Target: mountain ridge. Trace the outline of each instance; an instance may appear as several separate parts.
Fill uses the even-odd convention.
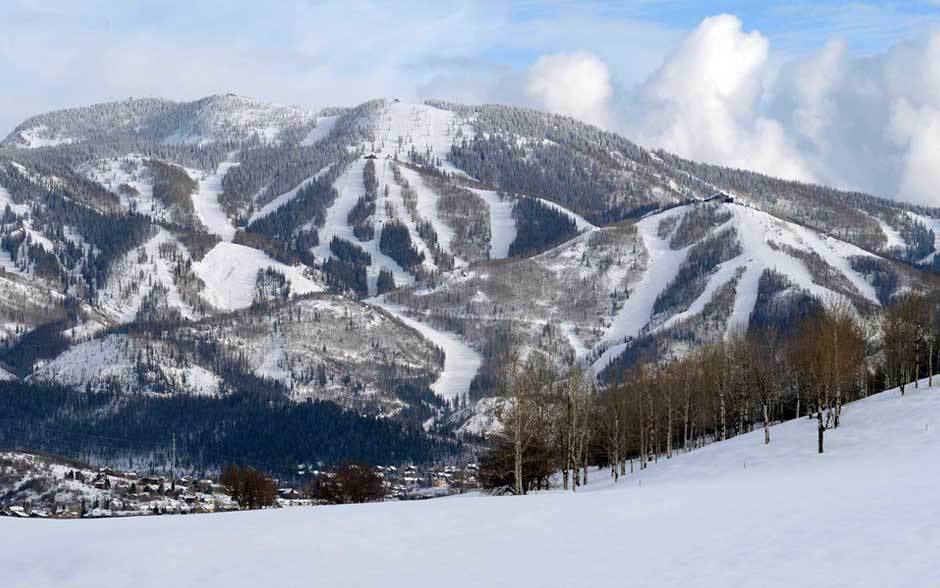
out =
[[[848,301],[862,317],[907,291],[935,288],[940,210],[684,160],[573,119],[524,108],[378,100],[314,113],[223,94],[187,103],[145,99],[60,111],[27,119],[0,148],[0,288],[23,292],[0,307],[0,359],[24,378],[87,390],[140,387],[161,393],[233,390],[218,383],[275,376],[287,397],[328,399],[369,413],[421,415],[425,426],[446,426],[455,410],[477,418],[498,388],[508,349],[546,354],[559,369],[578,363],[604,378],[641,360],[675,355],[731,330],[786,325],[829,298]],[[292,356],[250,350],[257,340],[280,341],[285,327],[305,315],[312,296],[330,300],[319,320],[340,331],[378,307],[391,316],[381,337],[407,332],[412,349],[425,349],[423,362],[374,339],[375,365],[343,359],[362,352],[362,340],[297,332],[290,336],[296,349],[329,340],[298,373]],[[85,350],[96,350],[93,365],[125,365],[119,378],[76,376],[71,367]],[[201,357],[167,342],[184,334],[199,346],[224,336],[230,343]],[[18,146],[23,132],[49,141],[37,150]],[[126,327],[138,333],[117,346],[103,341]],[[197,326],[222,316],[240,329]],[[35,353],[36,341],[46,341],[46,351]],[[316,373],[330,365],[327,381]],[[115,116],[123,104],[132,114]]]

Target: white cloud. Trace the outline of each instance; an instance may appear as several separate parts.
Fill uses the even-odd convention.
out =
[[[721,14],[703,21],[640,89],[632,127],[643,142],[692,158],[737,167],[753,169],[778,176],[811,181],[815,177],[787,137],[784,129],[779,122],[760,113],[770,46],[769,41],[758,32],[745,33],[738,17]]]
[[[542,56],[526,70],[522,84],[523,93],[530,103],[538,108],[571,116],[594,124],[605,125],[609,123],[608,103],[613,93],[610,73],[606,64],[593,54],[582,52],[564,53]]]
[[[901,43],[880,54],[859,57],[849,54],[844,43],[833,41],[816,54],[790,66],[784,74],[774,111],[789,125],[788,130],[822,181],[841,186],[861,189],[881,195],[936,206],[940,205],[940,194],[934,187],[940,185],[940,43],[939,31],[923,41]]]
[[[940,205],[940,108],[929,106],[914,107],[906,99],[899,99],[896,104],[889,124],[892,137],[904,151],[903,165],[898,190],[898,196],[907,201],[934,206]]]

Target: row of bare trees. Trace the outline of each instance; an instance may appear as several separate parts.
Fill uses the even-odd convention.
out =
[[[771,330],[730,334],[672,360],[636,366],[602,389],[596,387],[593,379],[576,369],[559,378],[543,357],[534,354],[525,361],[511,360],[498,416],[502,425],[495,449],[481,460],[481,483],[492,490],[521,494],[548,486],[551,476],[560,470],[562,487],[574,490],[587,482],[588,465],[607,465],[613,479],[660,459],[761,428],[764,443],[771,443],[771,423],[805,416],[817,421],[818,453],[823,453],[825,431],[841,426],[843,404],[863,397],[880,388],[904,387],[933,372],[940,341],[940,302],[926,295],[913,293],[901,297],[879,315],[863,320],[848,303],[831,302],[821,311],[806,318],[787,335]]]

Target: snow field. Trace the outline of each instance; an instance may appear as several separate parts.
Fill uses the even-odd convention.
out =
[[[317,117],[317,125],[301,142],[301,146],[309,146],[327,137],[331,132],[336,122],[340,117],[338,116]]]
[[[273,259],[260,250],[232,243],[222,242],[217,245],[200,261],[193,264],[193,269],[197,276],[206,284],[201,294],[208,303],[221,310],[234,310],[250,306],[254,298],[257,272],[266,268],[272,268],[283,273],[291,283],[291,296],[322,291],[323,287],[305,275],[303,268],[299,266],[289,266]]]
[[[199,516],[169,516],[87,522],[0,519],[0,561],[11,588],[79,587],[107,582],[184,586],[307,585],[313,572],[321,582],[337,587],[425,585],[429,578],[445,578],[448,587],[573,586],[618,586],[724,588],[731,586],[855,588],[936,585],[936,555],[940,550],[940,468],[940,389],[920,388],[904,395],[891,391],[845,407],[842,427],[828,432],[826,454],[815,453],[815,423],[804,419],[772,427],[770,445],[763,445],[761,430],[654,464],[613,484],[605,472],[591,471],[591,483],[576,494],[556,490],[523,497],[464,496],[425,501],[274,510]],[[211,550],[192,549],[192,545],[213,545]]]
[[[196,216],[206,227],[210,233],[217,235],[227,242],[231,242],[234,237],[236,230],[227,216],[219,202],[218,197],[223,192],[222,179],[231,168],[240,164],[230,158],[219,165],[215,174],[208,175],[192,170],[186,170],[191,176],[198,179],[199,185],[197,193],[193,195],[193,202]]]
[[[508,257],[511,243],[515,240],[517,233],[516,222],[512,214],[512,200],[501,200],[495,191],[472,189],[474,193],[482,197],[489,207],[491,236],[490,241],[490,259],[503,259]]]
[[[358,245],[371,255],[372,263],[367,269],[370,291],[374,292],[379,271],[383,268],[392,272],[397,286],[414,284],[414,277],[379,249],[379,240],[381,232],[381,225],[378,219],[384,218],[384,189],[380,184],[374,217],[376,221],[374,238],[366,242],[359,241],[348,222],[348,214],[355,206],[358,200],[365,193],[363,174],[367,160],[360,159],[353,162],[337,180],[334,186],[339,194],[335,202],[327,211],[323,228],[319,232],[320,244],[312,250],[320,259],[327,259],[332,255],[330,251],[330,242],[334,235]],[[375,160],[376,176],[382,176],[384,167],[388,163],[384,160]]]

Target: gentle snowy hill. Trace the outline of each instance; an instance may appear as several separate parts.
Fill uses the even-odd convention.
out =
[[[523,497],[460,497],[428,501],[294,509],[204,516],[156,517],[95,522],[0,519],[0,567],[11,571],[6,584],[14,588],[75,587],[108,583],[250,586],[263,582],[286,586],[309,584],[312,573],[319,582],[335,586],[416,586],[435,578],[448,586],[689,586],[721,588],[749,584],[778,588],[810,585],[832,587],[931,586],[936,578],[935,554],[940,552],[940,473],[940,388],[928,389],[923,381],[920,389],[909,388],[904,398],[895,389],[845,407],[842,427],[827,433],[827,453],[816,454],[815,422],[801,419],[773,427],[769,446],[758,431],[660,462],[613,485],[604,472],[592,472],[593,482],[577,494],[554,491]],[[38,548],[56,557],[36,558]]]

